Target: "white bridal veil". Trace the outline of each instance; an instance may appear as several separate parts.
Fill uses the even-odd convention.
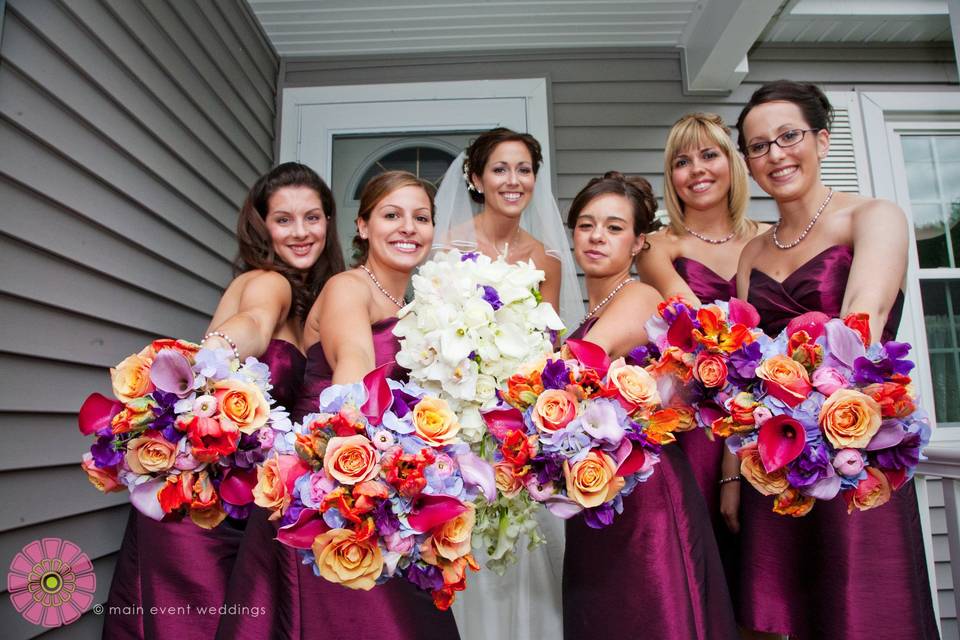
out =
[[[560,315],[569,332],[573,331],[583,318],[584,312],[582,297],[564,222],[550,190],[538,186],[534,190],[530,203],[524,211],[521,220],[521,227],[544,245],[548,257],[558,260],[561,264]],[[457,248],[463,251],[475,250],[477,245],[472,219],[483,207],[471,200],[463,174],[465,152],[461,152],[446,171],[435,199],[436,223],[434,249]]]

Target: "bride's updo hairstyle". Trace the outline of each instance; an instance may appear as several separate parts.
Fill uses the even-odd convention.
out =
[[[635,236],[651,233],[661,226],[656,217],[658,205],[649,182],[641,176],[625,176],[617,171],[608,171],[603,176],[591,179],[574,198],[568,213],[567,225],[570,230],[575,229],[577,220],[583,210],[591,201],[600,196],[610,194],[623,196],[631,203],[633,211],[633,231]],[[643,250],[650,248],[646,242]]]
[[[821,89],[812,83],[804,83],[783,79],[765,84],[755,91],[740,113],[737,123],[738,135],[738,145],[742,153],[746,154],[746,140],[744,132],[744,123],[747,116],[754,107],[766,103],[780,101],[793,103],[799,108],[810,128],[829,131],[832,125],[835,110]]]
[[[482,204],[484,200],[484,195],[474,189],[472,181],[473,176],[480,178],[493,151],[499,144],[506,142],[520,142],[526,146],[530,154],[532,160],[534,175],[538,172],[543,160],[541,147],[539,143],[532,135],[525,133],[520,133],[501,127],[493,129],[482,134],[472,141],[466,152],[466,156],[464,161],[463,174],[468,186],[470,196],[473,201]]]

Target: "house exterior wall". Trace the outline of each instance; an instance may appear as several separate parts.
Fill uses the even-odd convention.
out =
[[[107,368],[159,335],[199,339],[231,274],[236,214],[249,185],[273,163],[278,60],[242,0],[151,2],[144,0],[6,0],[0,42],[0,375],[0,496],[0,556],[6,564],[29,541],[52,535],[74,541],[92,558],[97,574],[97,603],[105,600],[128,512],[126,493],[101,494],[88,483],[76,464],[90,443],[76,429],[76,413],[85,396],[92,391],[110,392]],[[30,638],[45,630],[21,619],[6,596],[0,598],[0,627],[4,638]],[[100,637],[101,619],[90,612],[74,625],[49,632],[48,637]]]

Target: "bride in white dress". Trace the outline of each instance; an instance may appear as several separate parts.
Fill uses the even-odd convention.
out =
[[[577,326],[583,315],[582,297],[563,221],[552,195],[547,189],[536,191],[536,175],[543,160],[539,144],[532,136],[500,128],[481,134],[451,165],[444,177],[436,198],[436,247],[479,251],[493,258],[501,256],[512,263],[531,259],[547,276],[540,289],[544,300],[554,305],[568,328]],[[503,576],[487,569],[469,576],[466,591],[457,594],[453,609],[462,640],[519,640],[562,638],[561,591],[564,523],[541,508],[538,522],[547,542],[528,552],[525,539],[520,541],[516,561]],[[476,550],[477,559],[483,566],[488,558],[482,550]]]

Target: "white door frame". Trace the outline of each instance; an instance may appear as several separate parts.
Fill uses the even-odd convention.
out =
[[[331,176],[333,139],[335,135],[482,130],[500,126],[509,126],[532,134],[540,143],[543,150],[543,164],[538,174],[538,184],[552,190],[552,169],[550,161],[550,128],[548,103],[548,82],[546,78],[410,83],[292,88],[283,89],[282,95],[279,161],[305,161],[329,183]],[[301,151],[305,130],[311,138],[310,162],[305,160]]]

